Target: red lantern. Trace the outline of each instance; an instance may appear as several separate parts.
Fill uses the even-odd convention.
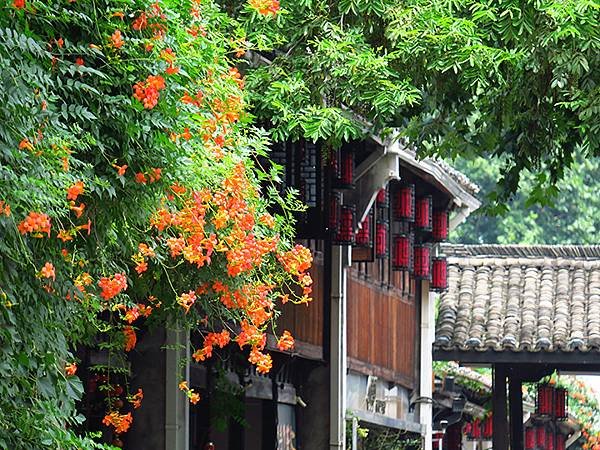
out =
[[[395,270],[409,270],[412,268],[413,260],[413,240],[409,234],[402,234],[394,236],[392,262],[392,268]]]
[[[484,439],[489,439],[492,437],[493,431],[493,423],[492,416],[490,415],[484,420],[483,425],[483,435]]]
[[[355,210],[354,206],[343,205],[341,206],[339,226],[337,227],[337,231],[333,239],[334,244],[341,245],[350,245],[354,243],[354,222]]]
[[[415,186],[413,183],[408,185],[402,186],[395,192],[393,210],[394,208],[394,215],[395,219],[404,221],[413,222],[415,219]]]
[[[355,161],[354,156],[354,152],[348,151],[344,151],[342,154],[341,167],[340,176],[340,180],[344,185],[353,186],[354,184],[354,167]]]
[[[431,289],[437,291],[442,291],[448,289],[448,283],[447,274],[448,276],[447,262],[446,258],[439,257],[437,258],[433,258],[432,263],[432,276]]]
[[[534,449],[536,445],[536,433],[534,428],[530,427],[527,427],[525,431],[525,450],[534,450]]]
[[[341,199],[341,194],[337,192],[331,192],[330,202],[329,209],[329,218],[328,225],[329,223],[329,228],[334,234],[337,232],[337,228],[339,224],[340,213]]]
[[[475,419],[473,423],[472,431],[472,435],[474,440],[478,440],[481,439],[482,434],[481,433],[481,420],[479,419]]]
[[[464,425],[464,429],[463,430],[465,434],[469,440],[472,438],[472,424],[468,422]]]
[[[448,211],[444,210],[434,210],[433,215],[432,232],[432,236],[433,240],[438,242],[446,240],[448,238],[449,220],[449,215]]]
[[[566,436],[560,433],[556,435],[556,441],[555,450],[566,450]]]
[[[554,450],[554,447],[555,435],[553,430],[547,430],[546,435],[546,443],[545,450]]]
[[[430,231],[432,230],[432,196],[425,196],[417,199],[415,209],[415,226],[421,230]]]
[[[387,245],[388,224],[384,222],[378,222],[376,226],[375,249],[375,256],[379,258],[385,258],[387,255],[387,251],[388,243]]]
[[[555,418],[559,420],[563,420],[568,417],[567,408],[567,404],[568,404],[567,400],[568,396],[567,390],[561,388],[555,390],[554,401],[554,414]]]
[[[538,386],[537,399],[537,405],[536,412],[541,415],[552,415],[553,411],[554,388],[552,386],[545,384]]]
[[[546,450],[545,445],[546,447],[546,429],[544,425],[540,424],[538,424],[535,428],[536,440],[537,444],[537,448],[541,450]]]
[[[462,435],[460,427],[451,427],[447,429],[442,442],[444,448],[451,449],[460,449],[462,442]],[[439,448],[439,446],[435,446],[432,448]]]
[[[355,160],[354,151],[347,149],[341,149],[336,152],[331,161],[336,177],[335,183],[334,184],[336,188],[345,189],[349,189],[354,188],[354,172]]]
[[[388,192],[387,188],[383,188],[378,191],[376,198],[376,203],[378,207],[388,207],[389,203],[389,199]]]
[[[414,246],[414,279],[430,279],[431,274],[431,270],[430,266],[431,262],[431,257],[430,255],[431,251],[430,247],[424,244]]]
[[[356,246],[363,247],[371,248],[373,244],[371,222],[372,224],[372,211],[367,216],[362,222],[361,227],[356,234],[356,238],[355,240]]]

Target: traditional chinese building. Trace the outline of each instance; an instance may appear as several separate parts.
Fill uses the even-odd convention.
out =
[[[599,372],[600,366],[600,248],[587,246],[507,246],[479,245],[475,246],[446,246],[443,251],[448,254],[449,288],[441,295],[434,348],[434,359],[456,361],[462,364],[492,367],[493,372],[492,407],[492,440],[494,449],[563,450],[579,438],[569,420],[566,390],[539,382],[534,398],[535,405],[530,415],[524,416],[523,382],[538,382],[555,371],[571,373]]]
[[[475,196],[477,188],[446,164],[427,159],[417,159],[414,152],[397,140],[372,139],[348,144],[335,151],[304,141],[276,146],[268,160],[285,167],[280,190],[295,188],[308,209],[297,217],[298,236],[314,251],[313,302],[307,306],[285,305],[277,329],[291,331],[297,340],[294,353],[277,353],[273,340],[269,346],[275,356],[269,376],[259,375],[247,364],[247,357],[232,344],[206,362],[182,368],[191,386],[202,395],[202,402],[191,406],[177,389],[178,357],[186,355],[186,337],[175,331],[158,331],[142,336],[132,360],[135,383],[144,384],[145,400],[126,439],[125,448],[248,450],[291,449],[344,449],[355,437],[346,428],[375,427],[401,431],[423,440],[425,449],[431,448],[432,414],[432,346],[434,335],[433,292],[446,290],[447,263],[437,244],[446,240],[449,232],[480,205]],[[177,350],[157,351],[163,344],[180,345]]]
[[[491,409],[492,387],[493,389],[491,371],[477,371],[452,361],[443,364],[435,363],[434,368],[435,379],[433,429],[433,448],[441,450],[484,450],[493,448],[493,415]],[[548,389],[549,384],[543,383],[539,385],[529,384],[524,388],[522,421],[525,429],[525,449],[534,450],[550,446],[565,449],[578,449],[583,426],[577,417],[566,408],[566,390],[559,388]],[[552,411],[548,407],[550,403],[540,409],[538,398],[552,392],[556,404]],[[565,403],[560,402],[561,397]]]

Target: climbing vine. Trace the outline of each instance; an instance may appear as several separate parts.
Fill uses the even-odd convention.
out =
[[[282,198],[274,185],[277,171],[264,171],[258,161],[269,153],[267,133],[250,125],[243,76],[235,66],[240,44],[228,38],[237,25],[210,0],[62,1],[13,0],[0,6],[0,376],[0,448],[95,448],[94,435],[75,432],[85,419],[75,407],[84,390],[78,375],[77,347],[93,348],[106,362],[94,366],[86,388],[101,393],[105,409],[102,423],[113,435],[112,445],[121,446],[120,436],[128,431],[143,400],[143,389],[128,390],[126,357],[135,350],[140,330],[152,324],[164,326],[175,323],[189,331],[203,330],[203,343],[192,356],[198,362],[210,357],[214,348],[234,343],[249,352],[249,361],[265,373],[273,364],[264,344],[283,302],[309,303],[311,251],[293,242],[293,212],[302,208],[290,191]],[[249,14],[275,21],[279,10],[278,1],[251,1],[246,6]],[[282,352],[293,347],[293,337],[285,330],[276,344]],[[192,403],[202,400],[182,379],[179,387]]]

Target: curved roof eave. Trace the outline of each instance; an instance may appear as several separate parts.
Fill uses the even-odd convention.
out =
[[[463,176],[462,179],[457,180],[456,173],[451,174],[448,169],[447,164],[439,162],[429,158],[421,159],[417,159],[415,152],[410,150],[398,140],[386,143],[387,151],[398,155],[399,159],[407,166],[416,171],[426,179],[446,193],[452,198],[452,203],[457,207],[459,211],[451,221],[451,228],[455,228],[459,224],[470,214],[480,207],[481,203],[475,196],[478,189],[476,186]]]

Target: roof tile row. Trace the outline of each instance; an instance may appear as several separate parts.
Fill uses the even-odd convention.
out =
[[[573,247],[471,246],[449,247],[445,246],[445,253],[452,255],[449,259],[449,288],[441,297],[436,330],[435,347],[439,349],[514,350],[528,351],[545,350],[549,351],[600,350],[600,247]]]

